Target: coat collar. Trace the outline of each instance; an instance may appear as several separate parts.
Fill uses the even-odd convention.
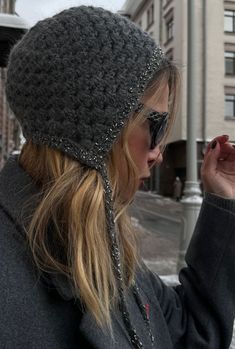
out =
[[[35,210],[40,199],[41,193],[39,187],[34,183],[32,179],[19,164],[17,156],[11,156],[0,173],[0,205],[7,214],[9,218],[13,221],[22,237],[25,239],[25,234],[24,227],[30,220]],[[42,277],[49,289],[56,289],[61,297],[66,300],[74,299],[73,289],[68,279],[63,274],[43,274]]]

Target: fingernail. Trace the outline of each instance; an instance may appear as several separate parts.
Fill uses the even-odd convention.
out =
[[[217,142],[218,141],[214,140],[211,145],[211,149],[214,149],[216,147],[217,143]]]

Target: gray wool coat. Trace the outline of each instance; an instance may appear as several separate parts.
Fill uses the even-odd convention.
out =
[[[39,192],[31,179],[17,163],[16,158],[10,158],[0,175],[0,293],[0,349],[11,349],[19,348],[30,349],[72,349],[85,348],[108,349],[116,348],[128,349],[132,348],[119,311],[113,313],[114,340],[104,331],[98,328],[94,320],[88,312],[83,313],[78,300],[74,299],[68,281],[59,275],[45,277],[37,272],[28,249],[22,226],[22,221],[29,219],[35,205],[35,195]],[[154,349],[227,349],[231,340],[235,307],[235,201],[226,200],[207,194],[204,200],[199,219],[186,257],[187,267],[180,272],[180,285],[174,288],[166,287],[158,277],[147,269],[137,272],[136,277],[144,303],[148,305],[152,331],[155,337]],[[133,324],[143,342],[144,348],[152,349],[148,334],[139,309],[131,293],[127,297],[128,306]]]

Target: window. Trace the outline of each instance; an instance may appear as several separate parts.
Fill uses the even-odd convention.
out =
[[[152,4],[147,11],[147,30],[154,22],[154,4]]]
[[[173,28],[174,24],[173,17],[172,17],[166,21],[166,41],[167,41],[173,38]]]
[[[229,10],[225,10],[224,13],[224,31],[227,32],[233,32],[234,34],[235,30],[235,11]]]
[[[227,51],[225,53],[225,74],[228,75],[235,75],[235,52]]]
[[[235,95],[233,94],[226,94],[225,97],[225,117],[230,118],[235,118]]]

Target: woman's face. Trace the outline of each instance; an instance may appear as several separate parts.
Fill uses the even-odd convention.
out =
[[[151,146],[150,120],[146,119],[143,124],[135,126],[131,131],[128,138],[128,146],[130,154],[134,162],[137,167],[139,173],[138,177],[140,186],[142,185],[144,180],[150,177],[150,168],[154,166],[155,164],[159,166],[162,162],[163,158],[159,144],[152,147]],[[153,98],[147,99],[143,101],[144,105],[151,109],[160,113],[168,113],[169,88],[167,83],[164,89],[163,87],[161,96],[157,103]]]

